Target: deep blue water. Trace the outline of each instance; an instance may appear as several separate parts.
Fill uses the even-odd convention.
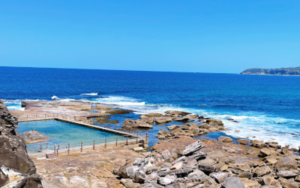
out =
[[[80,99],[111,104],[117,104],[123,107],[130,108],[136,111],[135,113],[160,112],[171,109],[185,110],[202,115],[224,120],[225,126],[229,129],[224,133],[237,137],[255,137],[262,140],[277,141],[283,145],[288,144],[295,146],[300,144],[299,138],[300,130],[300,77],[227,74],[193,73],[154,72],[132,71],[85,70],[67,69],[51,69],[17,68],[0,67],[0,98],[5,99],[7,105],[12,109],[20,108],[20,99],[49,99],[54,95],[62,99]],[[225,120],[229,118],[236,119],[240,123],[235,123]],[[80,95],[85,93],[99,93],[99,95]]]

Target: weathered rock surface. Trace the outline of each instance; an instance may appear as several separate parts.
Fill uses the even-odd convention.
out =
[[[38,187],[42,187],[40,176],[36,174],[36,169],[34,164],[27,154],[25,141],[23,139],[16,130],[18,123],[17,118],[11,115],[4,103],[4,102],[0,100],[0,165],[1,169],[0,176],[0,186],[8,186],[13,185],[17,187],[31,187],[33,188]]]
[[[26,144],[29,144],[41,142],[49,140],[49,137],[45,136],[47,135],[42,134],[35,130],[31,130],[33,131],[27,131],[22,134],[23,139],[24,139]]]
[[[152,129],[153,127],[153,125],[143,120],[137,120],[125,119],[122,126],[123,129],[138,129],[136,128]]]

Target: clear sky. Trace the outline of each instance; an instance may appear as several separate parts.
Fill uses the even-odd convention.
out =
[[[267,68],[300,66],[300,0],[294,0],[163,0],[25,0],[3,0],[0,4],[0,66],[43,67],[128,70],[175,71],[204,72],[237,73],[247,68],[259,67]]]

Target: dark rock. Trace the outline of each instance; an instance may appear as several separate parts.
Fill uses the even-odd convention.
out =
[[[206,173],[210,174],[210,173],[219,171],[219,169],[209,165],[210,164],[199,164],[198,167],[198,169]]]
[[[4,102],[0,100],[0,167],[4,167],[8,169],[13,169],[17,172],[23,174],[23,179],[18,183],[17,188],[20,184],[20,187],[31,187],[33,188],[38,187],[42,187],[40,177],[36,173],[36,169],[33,162],[29,157],[26,150],[26,145],[24,141],[16,130],[18,123],[17,118],[11,115],[4,103]],[[5,176],[1,175],[4,177],[5,182]]]

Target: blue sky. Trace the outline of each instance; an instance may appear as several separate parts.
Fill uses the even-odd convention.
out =
[[[13,1],[5,0],[0,2],[0,66],[43,67],[99,69],[128,70],[172,71],[203,72],[237,73],[247,68],[260,67],[264,68],[300,66],[300,0],[190,0],[186,1],[172,0],[85,0],[59,0],[43,1],[39,0]]]

